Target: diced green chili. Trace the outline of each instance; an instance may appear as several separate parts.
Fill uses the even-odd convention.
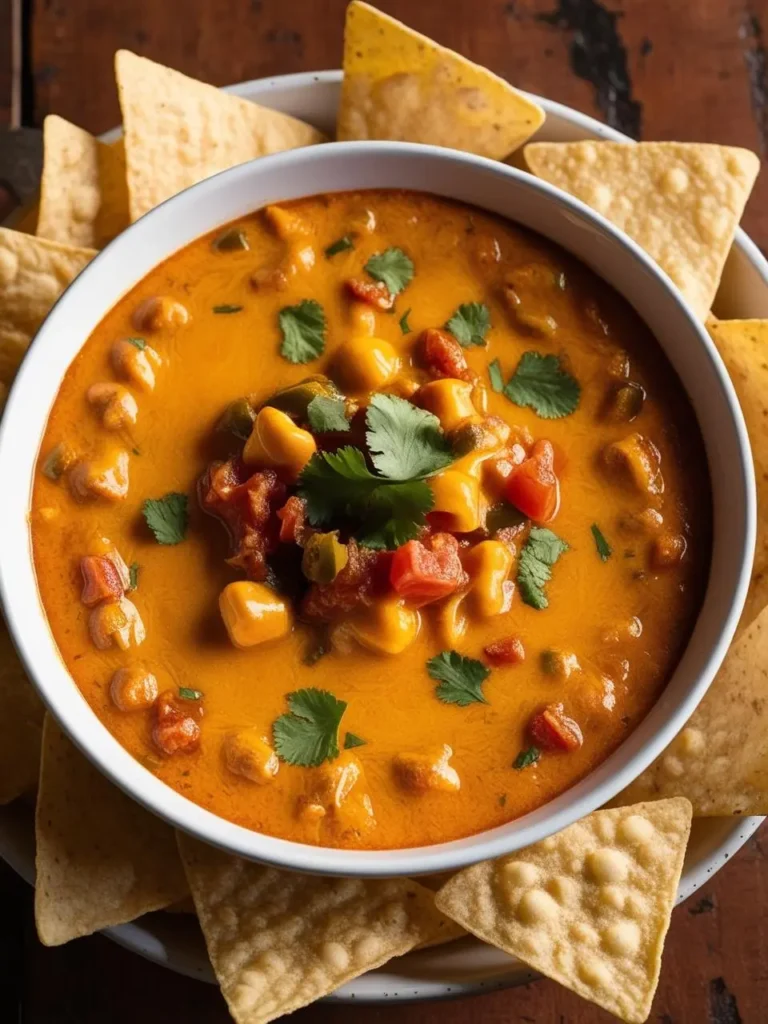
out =
[[[305,544],[302,562],[302,571],[305,577],[314,583],[325,584],[330,583],[343,569],[347,565],[348,557],[347,546],[338,541],[338,532],[334,532],[313,534]]]

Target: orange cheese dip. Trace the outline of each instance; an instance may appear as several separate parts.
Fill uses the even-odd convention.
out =
[[[261,211],[190,245],[156,268],[112,309],[85,344],[65,376],[45,430],[32,502],[31,529],[40,593],[61,657],[97,716],[145,768],[196,803],[250,829],[313,844],[380,849],[443,842],[499,825],[544,804],[588,773],[624,740],[656,701],[681,656],[699,609],[710,564],[710,498],[705,458],[694,414],[665,356],[627,304],[566,253],[509,222],[430,195],[377,191],[315,197]]]

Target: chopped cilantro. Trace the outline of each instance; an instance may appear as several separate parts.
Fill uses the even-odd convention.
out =
[[[233,228],[227,230],[215,239],[213,246],[216,250],[223,252],[228,252],[242,250],[249,250],[250,247],[245,232],[241,229]]]
[[[568,550],[568,545],[548,529],[534,526],[530,529],[529,535],[522,549],[518,563],[517,580],[522,599],[526,604],[540,610],[548,607],[548,600],[543,588],[551,577],[551,568],[557,561],[561,554]]]
[[[244,307],[241,305],[222,304],[213,307],[214,314],[234,314],[242,311]]]
[[[408,308],[399,319],[399,325],[402,335],[407,335],[413,331],[408,323],[408,318],[412,311],[411,308]]]
[[[198,701],[202,699],[204,695],[202,691],[185,687],[179,687],[178,694],[181,699],[191,701]]]
[[[521,751],[513,763],[512,767],[517,770],[521,770],[537,763],[541,754],[541,750],[533,745],[525,750]]]
[[[140,456],[141,452],[139,448],[134,446],[132,449],[132,454],[135,456]]]
[[[439,682],[435,692],[437,697],[443,702],[464,707],[476,702],[488,703],[482,692],[481,686],[491,672],[480,660],[465,657],[454,650],[442,652],[427,662],[428,675]]]
[[[597,524],[593,523],[591,527],[591,531],[594,539],[598,555],[602,561],[606,562],[612,553],[612,549]]]
[[[397,295],[410,283],[414,275],[414,266],[411,260],[401,249],[393,247],[371,256],[365,265],[365,269],[375,280],[383,282],[392,296]]]
[[[344,745],[344,750],[355,748],[361,746],[366,745],[367,741],[356,735],[348,731],[345,736]]]
[[[296,364],[306,363],[318,357],[323,353],[325,346],[326,318],[323,308],[317,301],[305,299],[296,305],[285,307],[279,312],[279,324],[282,335],[281,355],[289,361]]]
[[[157,542],[164,545],[176,545],[185,538],[188,522],[188,497],[184,494],[172,492],[159,499],[148,499],[143,503],[142,512],[147,525],[154,535]]]
[[[505,807],[507,800],[507,794],[505,793],[498,796],[498,803],[501,808]]]
[[[139,563],[133,562],[129,568],[129,590],[132,591],[136,590],[138,585],[138,579],[140,568]]]
[[[436,416],[397,396],[385,394],[376,394],[371,399],[366,418],[367,427],[366,440],[372,456],[372,460],[379,473],[392,480],[404,481],[430,476],[449,465],[453,460],[450,447]]]
[[[307,688],[288,694],[287,698],[289,713],[281,715],[274,723],[273,734],[275,749],[280,758],[290,764],[305,767],[314,767],[339,755],[338,732],[340,723],[347,706],[346,702],[339,700],[330,692],[314,688]]]
[[[303,659],[303,663],[310,667],[314,665],[329,652],[329,648],[326,643],[322,641],[318,641],[311,647],[307,651]]]
[[[139,337],[130,337],[125,340],[142,352],[146,347],[146,342],[143,338]]]
[[[345,432],[350,430],[350,425],[345,413],[345,403],[343,399],[317,395],[309,402],[307,409],[307,417],[311,431],[318,433],[333,431]]]
[[[353,235],[347,234],[334,242],[325,249],[325,254],[326,258],[330,258],[337,254],[354,248],[354,244]]]
[[[484,303],[462,303],[445,325],[447,330],[465,347],[486,345],[485,337],[490,327],[490,311]]]
[[[554,355],[543,355],[534,351],[523,353],[515,373],[504,388],[504,395],[515,404],[532,408],[541,418],[554,419],[569,415],[577,408],[580,396],[580,386],[575,378],[561,368],[559,358]]]
[[[502,393],[504,389],[504,383],[499,360],[496,359],[488,365],[488,372],[492,390],[497,393]]]

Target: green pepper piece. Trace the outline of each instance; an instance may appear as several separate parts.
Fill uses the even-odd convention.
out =
[[[306,420],[308,407],[313,398],[320,396],[330,398],[337,398],[341,397],[337,388],[328,377],[319,374],[308,377],[297,383],[277,391],[265,401],[263,405],[274,407],[301,420]]]
[[[77,458],[75,451],[70,445],[65,442],[59,442],[50,452],[43,463],[42,471],[45,476],[54,481],[58,481],[63,474],[74,465]]]
[[[247,440],[250,436],[256,414],[246,398],[240,398],[229,404],[217,424],[217,431],[229,433],[243,440]]]
[[[347,546],[338,540],[338,531],[313,534],[305,544],[302,562],[302,571],[306,578],[315,583],[324,584],[330,583],[346,566],[348,559]]]
[[[249,250],[250,248],[245,232],[241,229],[236,228],[232,228],[227,230],[215,239],[212,246],[218,251],[223,252],[228,252]]]
[[[542,671],[547,675],[561,679],[567,679],[579,666],[576,655],[553,649],[546,649],[541,652],[539,661]]]
[[[627,382],[617,389],[613,395],[611,412],[612,418],[621,422],[631,422],[640,414],[646,395],[645,391],[642,386],[633,382]]]

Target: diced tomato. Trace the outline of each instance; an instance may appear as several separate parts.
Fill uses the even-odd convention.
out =
[[[124,596],[125,588],[119,572],[113,561],[107,556],[85,556],[80,559],[80,566],[84,582],[81,598],[82,603],[90,607],[105,601],[117,601]]]
[[[281,522],[279,538],[282,543],[302,543],[306,528],[306,502],[297,496],[291,496],[283,506],[276,513]]]
[[[193,752],[200,744],[200,727],[193,717],[181,710],[172,692],[166,691],[159,695],[154,706],[154,723],[152,733],[154,743],[165,755]]]
[[[528,730],[533,741],[542,749],[572,751],[582,746],[583,742],[582,732],[578,724],[564,713],[563,703],[553,703],[546,706],[532,717],[528,726]]]
[[[519,664],[525,660],[525,651],[521,638],[511,635],[492,642],[483,649],[487,659],[491,664],[496,665]]]
[[[357,279],[347,279],[346,284],[347,290],[357,299],[380,310],[388,310],[392,308],[395,298],[383,282],[370,282]]]
[[[347,544],[348,562],[330,583],[324,584],[313,583],[302,600],[301,617],[313,621],[329,622],[347,617],[354,608],[371,603],[373,593],[376,588],[377,568],[380,561],[388,552],[379,552],[359,546],[352,537]]]
[[[469,369],[463,350],[458,342],[449,334],[445,331],[433,328],[428,328],[422,332],[420,340],[421,358],[425,367],[434,378],[452,378],[464,380],[473,380],[475,375]]]
[[[390,582],[395,591],[415,607],[419,607],[448,596],[467,583],[468,578],[462,567],[459,555],[459,546],[455,537],[447,533],[435,533],[424,543],[413,539],[397,549],[392,560],[390,571]]]
[[[507,479],[505,494],[508,501],[514,505],[524,514],[536,522],[545,523],[553,519],[558,510],[560,501],[559,482],[554,470],[554,452],[552,444],[546,440],[540,440],[535,443],[530,457],[512,470]]]

